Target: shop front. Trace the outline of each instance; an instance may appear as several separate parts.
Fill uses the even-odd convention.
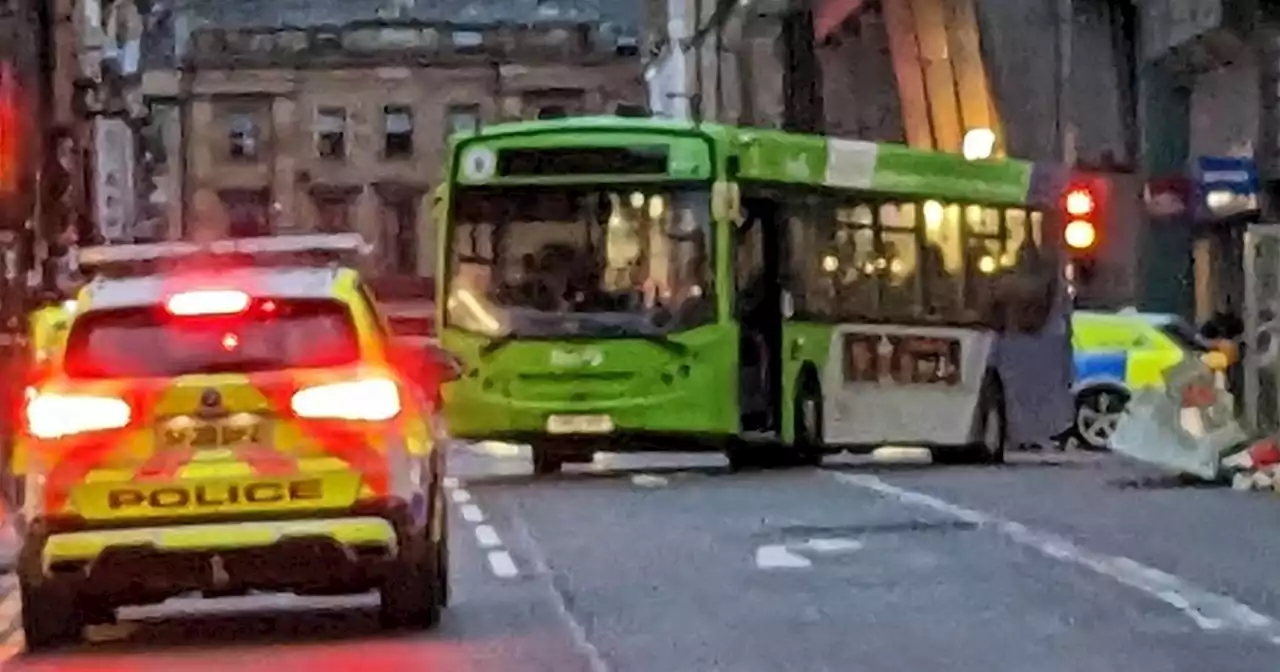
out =
[[[1226,317],[1239,321],[1244,305],[1245,280],[1244,269],[1246,264],[1244,243],[1247,226],[1259,220],[1259,182],[1257,168],[1252,158],[1203,156],[1196,160],[1194,182],[1195,187],[1192,256],[1194,284],[1194,315],[1197,325]]]

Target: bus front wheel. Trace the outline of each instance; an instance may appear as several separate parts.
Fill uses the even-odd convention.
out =
[[[983,463],[1000,464],[1004,462],[1008,432],[1008,419],[1006,413],[1005,396],[999,380],[996,376],[989,374],[984,382],[979,402],[979,410],[977,438],[979,442],[975,449],[975,461]]]
[[[532,464],[534,474],[539,476],[552,475],[560,472],[563,465],[563,460],[554,455],[544,446],[538,446],[534,445],[532,449]]]
[[[797,460],[804,465],[820,466],[825,454],[825,444],[823,426],[823,401],[821,392],[816,382],[807,377],[801,383],[795,398],[793,412],[793,437]]]

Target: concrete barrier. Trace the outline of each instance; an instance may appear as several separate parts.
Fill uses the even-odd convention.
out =
[[[1135,460],[1177,473],[1188,474],[1207,480],[1223,479],[1222,456],[1250,440],[1251,434],[1236,421],[1232,395],[1220,386],[1214,371],[1197,360],[1188,360],[1166,372],[1164,390],[1141,390],[1132,397],[1110,440],[1111,450]]]

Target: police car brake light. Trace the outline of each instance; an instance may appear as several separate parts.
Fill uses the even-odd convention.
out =
[[[393,380],[382,378],[370,378],[361,380],[326,384],[305,388],[295,393],[291,401],[292,410],[299,418],[363,421],[385,421],[395,417],[401,412],[400,389]]]
[[[89,432],[119,429],[127,426],[131,419],[131,409],[128,403],[119,398],[106,396],[46,393],[28,394],[26,410],[27,429],[37,439],[55,439]]]
[[[172,295],[166,302],[166,308],[171,315],[182,316],[222,315],[241,313],[248,309],[251,299],[248,294],[237,290],[195,290]]]

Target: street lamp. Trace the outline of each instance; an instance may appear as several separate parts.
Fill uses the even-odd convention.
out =
[[[995,149],[996,137],[994,131],[989,128],[975,128],[966,132],[963,138],[962,147],[962,152],[966,160],[974,161],[990,159]]]

